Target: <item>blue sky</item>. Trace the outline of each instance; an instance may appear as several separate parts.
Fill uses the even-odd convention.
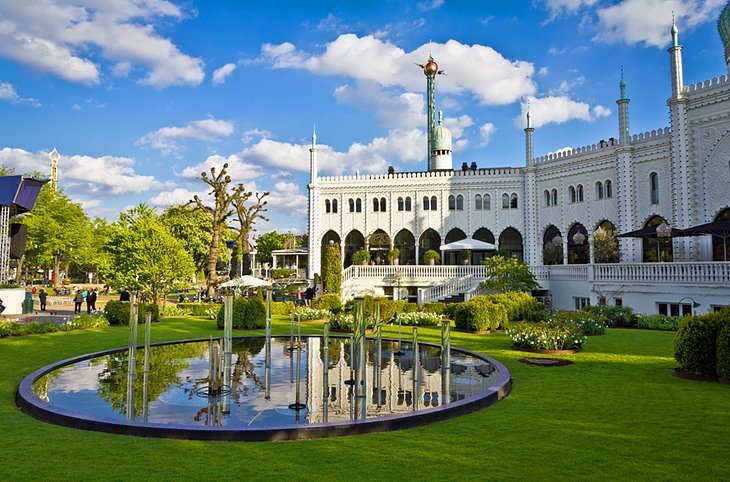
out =
[[[259,225],[259,230],[305,232],[309,143],[316,122],[322,175],[383,172],[392,164],[399,171],[426,170],[424,78],[413,62],[424,62],[430,49],[446,76],[438,77],[437,102],[455,138],[454,166],[475,162],[481,167],[524,165],[523,117],[528,101],[531,107],[537,156],[617,136],[616,103],[622,65],[630,103],[630,128],[634,134],[668,125],[669,65],[667,50],[673,10],[684,47],[685,84],[694,83],[727,73],[715,24],[724,0],[663,0],[403,1],[285,2],[126,0],[39,0],[31,2],[0,0],[0,163],[22,172],[49,172],[48,152],[56,146],[61,155],[58,182],[73,199],[83,203],[89,215],[116,219],[118,212],[142,201],[163,209],[206,191],[198,173],[228,161],[233,179],[251,189],[270,191],[270,222]]]

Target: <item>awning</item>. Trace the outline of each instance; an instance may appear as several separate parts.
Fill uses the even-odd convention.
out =
[[[716,236],[723,239],[723,257],[726,261],[728,258],[727,241],[730,236],[730,220],[726,219],[720,219],[715,221],[691,227],[680,231],[675,236],[679,237],[709,235]]]
[[[458,251],[465,250],[488,251],[496,249],[495,245],[490,243],[485,242],[471,238],[466,238],[461,240],[442,245],[440,246],[440,250],[445,251]]]
[[[268,287],[272,286],[272,283],[249,275],[245,275],[238,278],[232,279],[220,285],[221,288],[232,287]]]
[[[616,237],[623,238],[627,238],[631,237],[638,238],[645,238],[656,239],[657,235],[656,230],[657,226],[650,226],[637,230],[621,234]],[[671,228],[671,233],[669,237],[674,237],[683,231],[682,230]]]

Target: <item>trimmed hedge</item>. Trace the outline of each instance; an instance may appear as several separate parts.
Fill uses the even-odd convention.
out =
[[[104,311],[110,325],[129,326],[130,302],[123,302],[115,300],[111,300],[106,303]],[[152,313],[151,321],[155,323],[159,322],[159,307],[153,303],[138,303],[138,324],[145,323],[147,311]]]
[[[438,314],[439,315],[443,315],[446,309],[446,303],[440,302],[428,302],[421,305],[421,310],[422,312]]]
[[[272,301],[271,311],[272,309],[272,315],[288,315],[292,313],[297,308],[293,301],[275,302]]]
[[[689,373],[698,374],[717,375],[717,368],[718,334],[725,325],[730,324],[730,308],[718,312],[694,317],[686,317],[680,324],[674,343],[674,356],[679,363],[681,369]]]
[[[264,303],[262,299],[258,297],[253,297],[249,299],[239,297],[234,299],[233,304],[232,326],[236,329],[253,329],[265,327],[266,321],[266,311]],[[217,327],[222,330],[224,326],[224,309],[221,305],[217,318]]]
[[[339,295],[334,293],[328,293],[321,296],[317,298],[312,299],[311,307],[318,309],[326,309],[334,313],[339,313],[342,309],[342,302]]]
[[[717,376],[726,380],[730,380],[730,323],[724,323],[718,332],[717,343]]]
[[[494,302],[486,296],[478,296],[471,299],[467,302],[456,305],[454,312],[455,327],[467,331],[478,331],[495,330],[506,327],[508,322],[507,311],[503,305]]]
[[[183,310],[184,314],[192,316],[208,316],[212,308],[215,312],[219,311],[222,306],[222,303],[179,303],[175,306],[180,309]]]
[[[544,305],[531,296],[529,293],[520,291],[511,291],[503,293],[497,293],[486,295],[487,299],[504,307],[507,313],[507,316],[510,321],[541,321],[544,317],[546,311]]]

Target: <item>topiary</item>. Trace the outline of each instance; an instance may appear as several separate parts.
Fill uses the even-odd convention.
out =
[[[433,250],[429,250],[424,253],[423,257],[424,261],[428,262],[432,261],[436,263],[440,262],[440,254],[437,252]]]
[[[508,322],[507,312],[503,305],[494,303],[485,296],[478,296],[471,299],[467,302],[458,304],[454,310],[454,318],[456,327],[466,331],[479,331],[494,330],[506,327]]]
[[[325,309],[330,311],[335,314],[340,312],[342,309],[342,303],[339,295],[334,293],[330,293],[322,295],[318,298],[313,299],[311,304],[313,308],[320,309]]]
[[[696,374],[717,375],[717,343],[718,333],[723,323],[727,323],[726,319],[730,314],[730,310],[724,310],[720,312],[692,317],[688,317],[680,323],[674,342],[674,356],[679,363],[681,369],[689,373]]]
[[[724,322],[718,332],[717,341],[717,350],[716,354],[717,364],[717,376],[725,380],[730,380],[730,323]]]
[[[263,328],[266,323],[266,310],[263,300],[259,297],[254,297],[247,299],[241,297],[235,298],[233,304],[232,327],[238,329],[250,329]],[[217,325],[220,330],[224,327],[224,307],[221,307],[218,313],[217,320]]]

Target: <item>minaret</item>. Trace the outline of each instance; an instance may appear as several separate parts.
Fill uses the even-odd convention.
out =
[[[314,183],[316,181],[318,173],[317,156],[318,151],[317,146],[316,126],[314,126],[312,136],[312,144],[309,150],[310,152],[310,183]]]
[[[526,115],[526,128],[524,129],[525,133],[526,151],[526,166],[534,166],[534,129],[531,124],[531,114],[529,108],[529,102]]]
[[[449,130],[443,124],[442,118],[443,114],[440,110],[438,124],[433,130],[431,137],[431,148],[429,160],[430,170],[453,170],[452,153],[452,136]]]
[[[677,98],[682,95],[683,83],[682,52],[682,47],[678,42],[678,30],[674,19],[671,30],[672,42],[672,46],[667,50],[670,54],[671,67],[672,94],[672,98]]]
[[[617,101],[618,109],[619,133],[619,141],[621,145],[630,142],[629,119],[629,100],[625,94],[625,89],[626,87],[623,76],[623,66],[621,69],[621,79],[619,84],[620,92],[620,97]]]
[[[317,177],[318,173],[317,158],[317,149],[316,126],[312,134],[312,145],[310,149],[310,182],[308,186],[309,193],[308,200],[308,226],[309,240],[308,244],[309,252],[309,258],[307,278],[313,279],[315,273],[321,273],[321,251],[319,248],[319,240],[320,236],[319,231],[319,200],[317,188]]]
[[[55,147],[49,155],[51,162],[51,189],[54,193],[57,189],[58,182],[57,175],[58,162],[60,158],[60,154],[58,152]]]
[[[427,79],[427,135],[427,150],[428,170],[433,170],[435,169],[431,162],[431,155],[433,148],[432,144],[434,133],[436,126],[435,93],[436,83],[435,79],[436,75],[440,75],[444,72],[439,69],[430,52],[427,64],[416,64],[423,69],[423,72]]]

